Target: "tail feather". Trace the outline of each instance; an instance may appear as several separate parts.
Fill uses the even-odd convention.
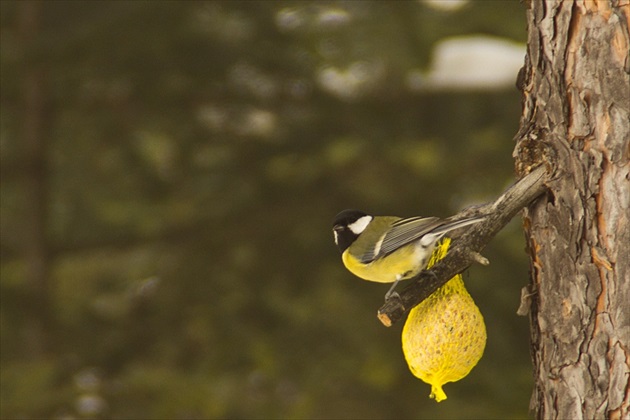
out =
[[[440,236],[450,231],[466,226],[480,222],[485,219],[485,216],[481,217],[475,217],[469,218],[448,222],[434,229],[432,233],[440,235]]]
[[[446,223],[434,229],[430,232],[425,235],[421,238],[421,242],[424,246],[428,246],[443,237],[449,231],[469,225],[477,223],[482,221],[486,217],[474,217],[472,218],[462,219],[455,221],[446,222]]]

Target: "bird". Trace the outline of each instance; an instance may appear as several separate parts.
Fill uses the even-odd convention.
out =
[[[392,216],[374,216],[359,210],[349,209],[342,211],[335,216],[333,223],[334,241],[341,253],[343,265],[353,274],[364,280],[381,283],[393,283],[385,296],[386,301],[398,294],[394,290],[399,281],[413,278],[426,268],[429,260],[440,240],[450,231],[482,221],[486,216],[479,216],[457,219],[451,218],[441,219],[437,217],[416,217],[404,218]]]

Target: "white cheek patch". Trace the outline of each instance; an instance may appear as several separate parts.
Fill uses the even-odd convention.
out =
[[[361,234],[372,220],[374,218],[371,216],[363,216],[350,225],[348,225],[348,228],[356,235],[357,235]]]
[[[334,237],[334,241],[336,245],[339,245],[338,240],[338,234],[336,230],[333,230]]]

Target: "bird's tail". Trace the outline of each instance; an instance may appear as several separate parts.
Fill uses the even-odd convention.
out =
[[[462,227],[480,222],[485,219],[485,216],[478,217],[474,217],[456,220],[454,221],[448,221],[442,225],[434,229],[431,233],[441,236],[448,232]]]

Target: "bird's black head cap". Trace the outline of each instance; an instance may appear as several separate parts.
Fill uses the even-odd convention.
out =
[[[366,213],[358,210],[350,209],[346,209],[337,214],[334,219],[333,224],[333,228],[337,226],[347,226],[353,223],[362,217],[366,216]]]
[[[356,240],[359,235],[351,230],[349,226],[363,217],[368,216],[367,214],[361,211],[352,209],[347,209],[336,215],[333,222],[333,230],[335,242],[342,253]]]

